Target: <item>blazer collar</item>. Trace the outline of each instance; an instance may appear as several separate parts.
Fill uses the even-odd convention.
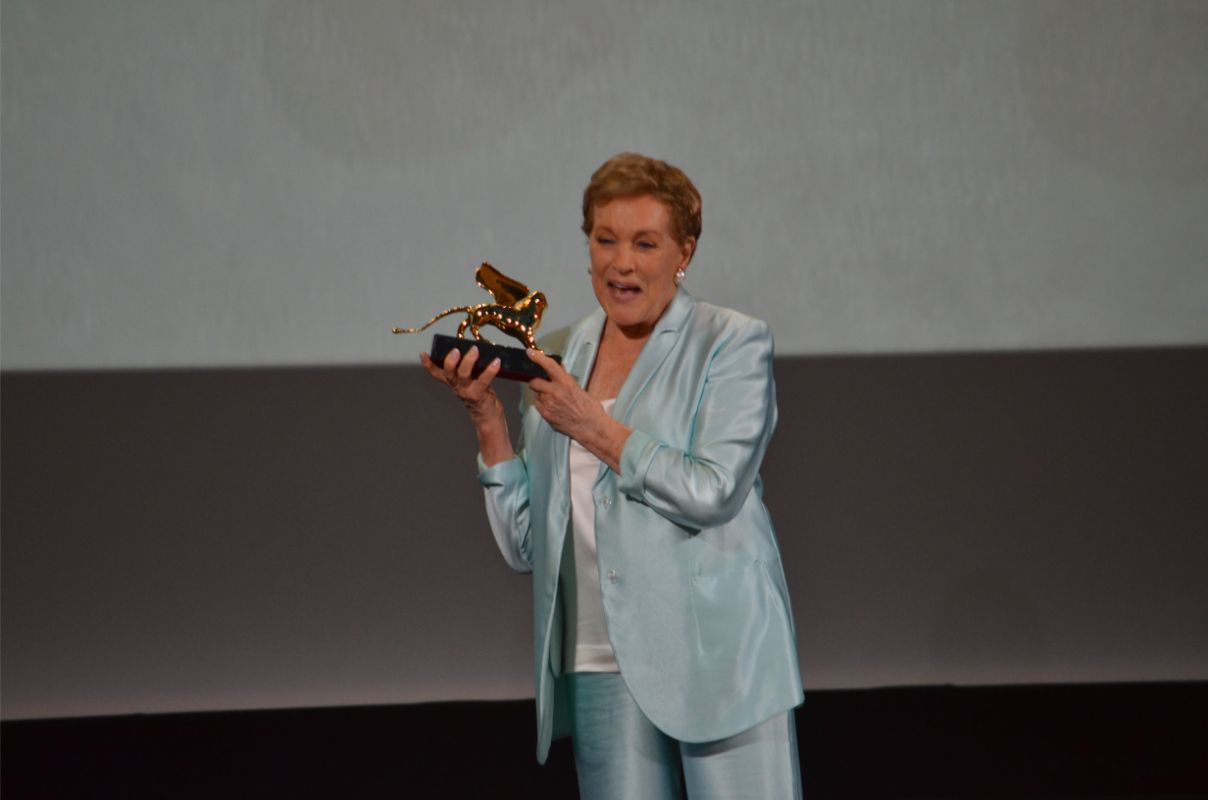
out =
[[[684,289],[680,288],[660,318],[621,388],[613,412],[614,418],[624,422],[632,405],[679,339],[682,330],[694,309],[695,301]],[[604,310],[598,308],[573,328],[567,341],[568,371],[580,385],[585,387],[596,356],[605,320]]]
[[[598,308],[572,327],[567,339],[566,352],[566,369],[581,387],[586,387],[589,374],[594,362],[606,317],[603,308]]]
[[[695,301],[686,291],[680,288],[659,320],[630,371],[619,393],[613,413],[614,418],[623,422],[627,421],[631,407],[677,343],[695,306]]]

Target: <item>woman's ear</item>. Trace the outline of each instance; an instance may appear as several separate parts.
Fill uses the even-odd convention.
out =
[[[695,237],[687,237],[681,246],[682,260],[681,258],[680,269],[686,268],[693,258],[696,246],[696,241]]]

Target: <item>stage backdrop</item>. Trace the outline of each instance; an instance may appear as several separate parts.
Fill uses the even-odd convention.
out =
[[[1199,2],[773,2],[421,2],[288,0],[230,3],[11,0],[2,6],[0,358],[3,366],[3,713],[5,717],[505,697],[529,694],[527,579],[510,574],[492,550],[473,477],[473,440],[461,411],[413,366],[426,338],[391,337],[390,325],[419,323],[443,307],[488,299],[471,281],[484,258],[551,296],[550,330],[592,309],[578,199],[593,167],[621,149],[653,153],[685,168],[705,194],[704,233],[687,284],[696,296],[770,320],[777,338],[782,426],[764,471],[792,582],[807,686],[842,687],[892,684],[1174,679],[1208,677],[1207,343],[1208,325],[1208,6]]]
[[[315,0],[234,3],[11,0],[3,11],[3,359],[7,369],[354,364],[412,362],[422,344],[383,335],[389,324],[418,324],[443,307],[486,300],[471,278],[482,259],[543,289],[552,300],[551,325],[576,319],[592,306],[578,203],[592,168],[622,149],[653,153],[685,168],[704,192],[704,233],[689,283],[701,296],[772,321],[783,354],[925,351],[1186,344],[1208,340],[1208,147],[1208,7],[1201,2],[1076,0],[1000,2],[877,1],[704,3],[669,0],[622,2]]]

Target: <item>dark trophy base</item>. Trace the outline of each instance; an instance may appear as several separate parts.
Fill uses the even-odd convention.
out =
[[[471,375],[476,377],[497,357],[501,359],[501,368],[497,377],[525,382],[538,378],[548,379],[548,375],[543,368],[528,358],[525,348],[506,347],[476,340],[438,334],[433,339],[430,356],[436,364],[440,365],[451,350],[458,349],[464,356],[472,347],[477,346],[479,350],[479,356]],[[548,354],[556,362],[561,363],[561,356]]]

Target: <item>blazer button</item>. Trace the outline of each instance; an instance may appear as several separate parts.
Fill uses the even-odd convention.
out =
[[[619,581],[619,577],[618,573],[614,570],[610,569],[607,574],[607,578],[610,584],[617,584]]]
[[[609,508],[612,503],[611,497],[604,497],[600,499],[600,504],[605,508]]]

